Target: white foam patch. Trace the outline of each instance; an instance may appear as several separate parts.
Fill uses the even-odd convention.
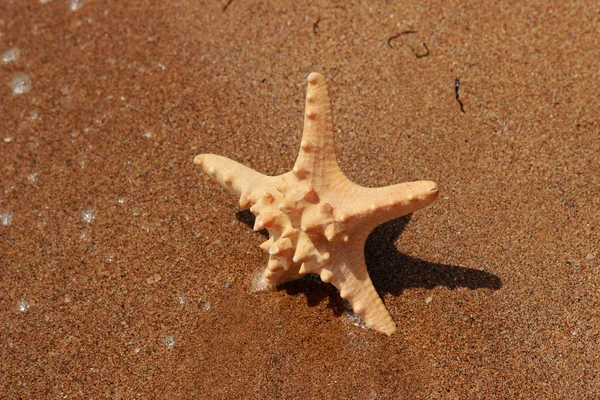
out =
[[[70,9],[73,11],[75,11],[79,9],[84,6],[84,1],[82,0],[71,0],[70,3]]]
[[[82,212],[82,217],[85,222],[90,223],[94,221],[95,217],[95,211],[92,209],[87,209],[83,211]]]
[[[1,222],[3,226],[9,226],[12,224],[13,218],[13,213],[10,211],[5,211],[0,213],[0,222]]]
[[[274,286],[266,282],[266,281],[263,276],[263,271],[258,271],[254,276],[251,283],[251,292],[254,293],[258,293],[263,292],[272,291],[276,288]]]
[[[14,94],[21,95],[19,94],[24,94],[30,91],[32,86],[32,82],[28,74],[19,73],[21,74],[16,74],[10,84]]]
[[[18,303],[18,310],[21,312],[25,312],[30,308],[30,304],[27,298],[24,297],[20,299]]]
[[[350,309],[350,310],[345,311],[342,315],[343,320],[353,325],[363,329],[368,330],[370,329],[362,319]]]
[[[20,54],[20,50],[17,48],[12,48],[3,53],[2,57],[2,61],[5,65],[6,64],[17,61],[19,58]]]
[[[163,341],[167,347],[168,349],[172,349],[175,345],[175,336],[173,335],[167,335],[164,339]]]

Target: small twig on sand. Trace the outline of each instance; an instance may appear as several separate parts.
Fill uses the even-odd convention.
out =
[[[393,48],[392,44],[390,43],[394,40],[404,35],[409,34],[414,34],[417,32],[413,30],[406,30],[408,31],[404,31],[396,35],[392,36],[389,39],[388,37],[387,43],[390,48]]]
[[[222,10],[224,13],[229,6],[234,0],[228,0],[228,1],[223,8]]]
[[[320,21],[320,15],[317,20],[313,25],[313,33],[316,34],[317,34],[318,25]]]
[[[414,55],[415,55],[417,59],[429,56],[430,52],[425,42],[422,42],[423,47],[425,48],[426,52],[422,54],[418,53],[412,46],[408,46],[412,51]]]
[[[457,77],[455,80],[455,97],[459,104],[462,113],[466,113],[465,112],[462,101],[459,98],[460,79]]]

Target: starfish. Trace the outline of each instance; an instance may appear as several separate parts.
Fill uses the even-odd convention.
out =
[[[238,196],[240,208],[248,208],[256,216],[254,230],[268,229],[269,239],[259,246],[269,254],[268,264],[259,278],[263,287],[271,289],[283,283],[297,279],[307,274],[318,274],[323,282],[333,284],[350,304],[354,312],[371,328],[391,336],[396,329],[396,325],[374,287],[367,270],[364,255],[364,246],[369,233],[377,226],[385,222],[413,212],[433,202],[438,197],[438,186],[432,181],[418,181],[377,188],[362,187],[349,180],[340,169],[335,153],[332,108],[327,84],[323,76],[312,72],[308,77],[304,124],[299,154],[292,170],[279,176],[267,176],[228,158],[211,154],[202,154],[195,157],[194,163],[202,168],[204,172]]]

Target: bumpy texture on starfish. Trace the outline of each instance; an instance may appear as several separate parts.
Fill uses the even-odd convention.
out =
[[[420,181],[379,188],[366,188],[353,183],[341,171],[335,156],[332,109],[326,81],[321,74],[311,73],[308,78],[304,126],[299,155],[292,170],[279,176],[267,176],[227,158],[210,154],[196,155],[194,162],[219,183],[240,197],[239,203],[242,208],[248,208],[256,216],[254,230],[268,229],[270,238],[259,247],[269,254],[268,264],[260,278],[265,286],[272,288],[284,282],[294,280],[306,274],[318,274],[324,282],[331,283],[340,290],[340,296],[348,301],[357,315],[371,328],[389,335],[396,331],[396,325],[373,286],[366,267],[364,256],[364,245],[369,234],[379,224],[413,212],[429,204],[438,197],[438,188],[434,182]]]

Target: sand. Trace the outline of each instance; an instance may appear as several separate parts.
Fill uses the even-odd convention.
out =
[[[415,399],[600,398],[600,129],[599,54],[600,8],[587,1],[508,4],[410,1],[385,3],[208,1],[1,1],[0,8],[0,392],[5,399],[103,398],[268,399]],[[239,210],[236,199],[202,174],[191,162],[197,153],[223,154],[268,174],[282,174],[293,165],[300,140],[306,79],[311,71],[321,72],[330,83],[339,162],[350,179],[369,187],[420,179],[435,180],[442,190],[438,201],[413,215],[381,225],[369,238],[365,251],[370,275],[400,329],[390,337],[360,327],[334,288],[310,277],[271,293],[252,294],[251,279],[267,262],[258,246],[265,238],[251,230],[252,215]],[[454,91],[457,77],[463,113]]]

